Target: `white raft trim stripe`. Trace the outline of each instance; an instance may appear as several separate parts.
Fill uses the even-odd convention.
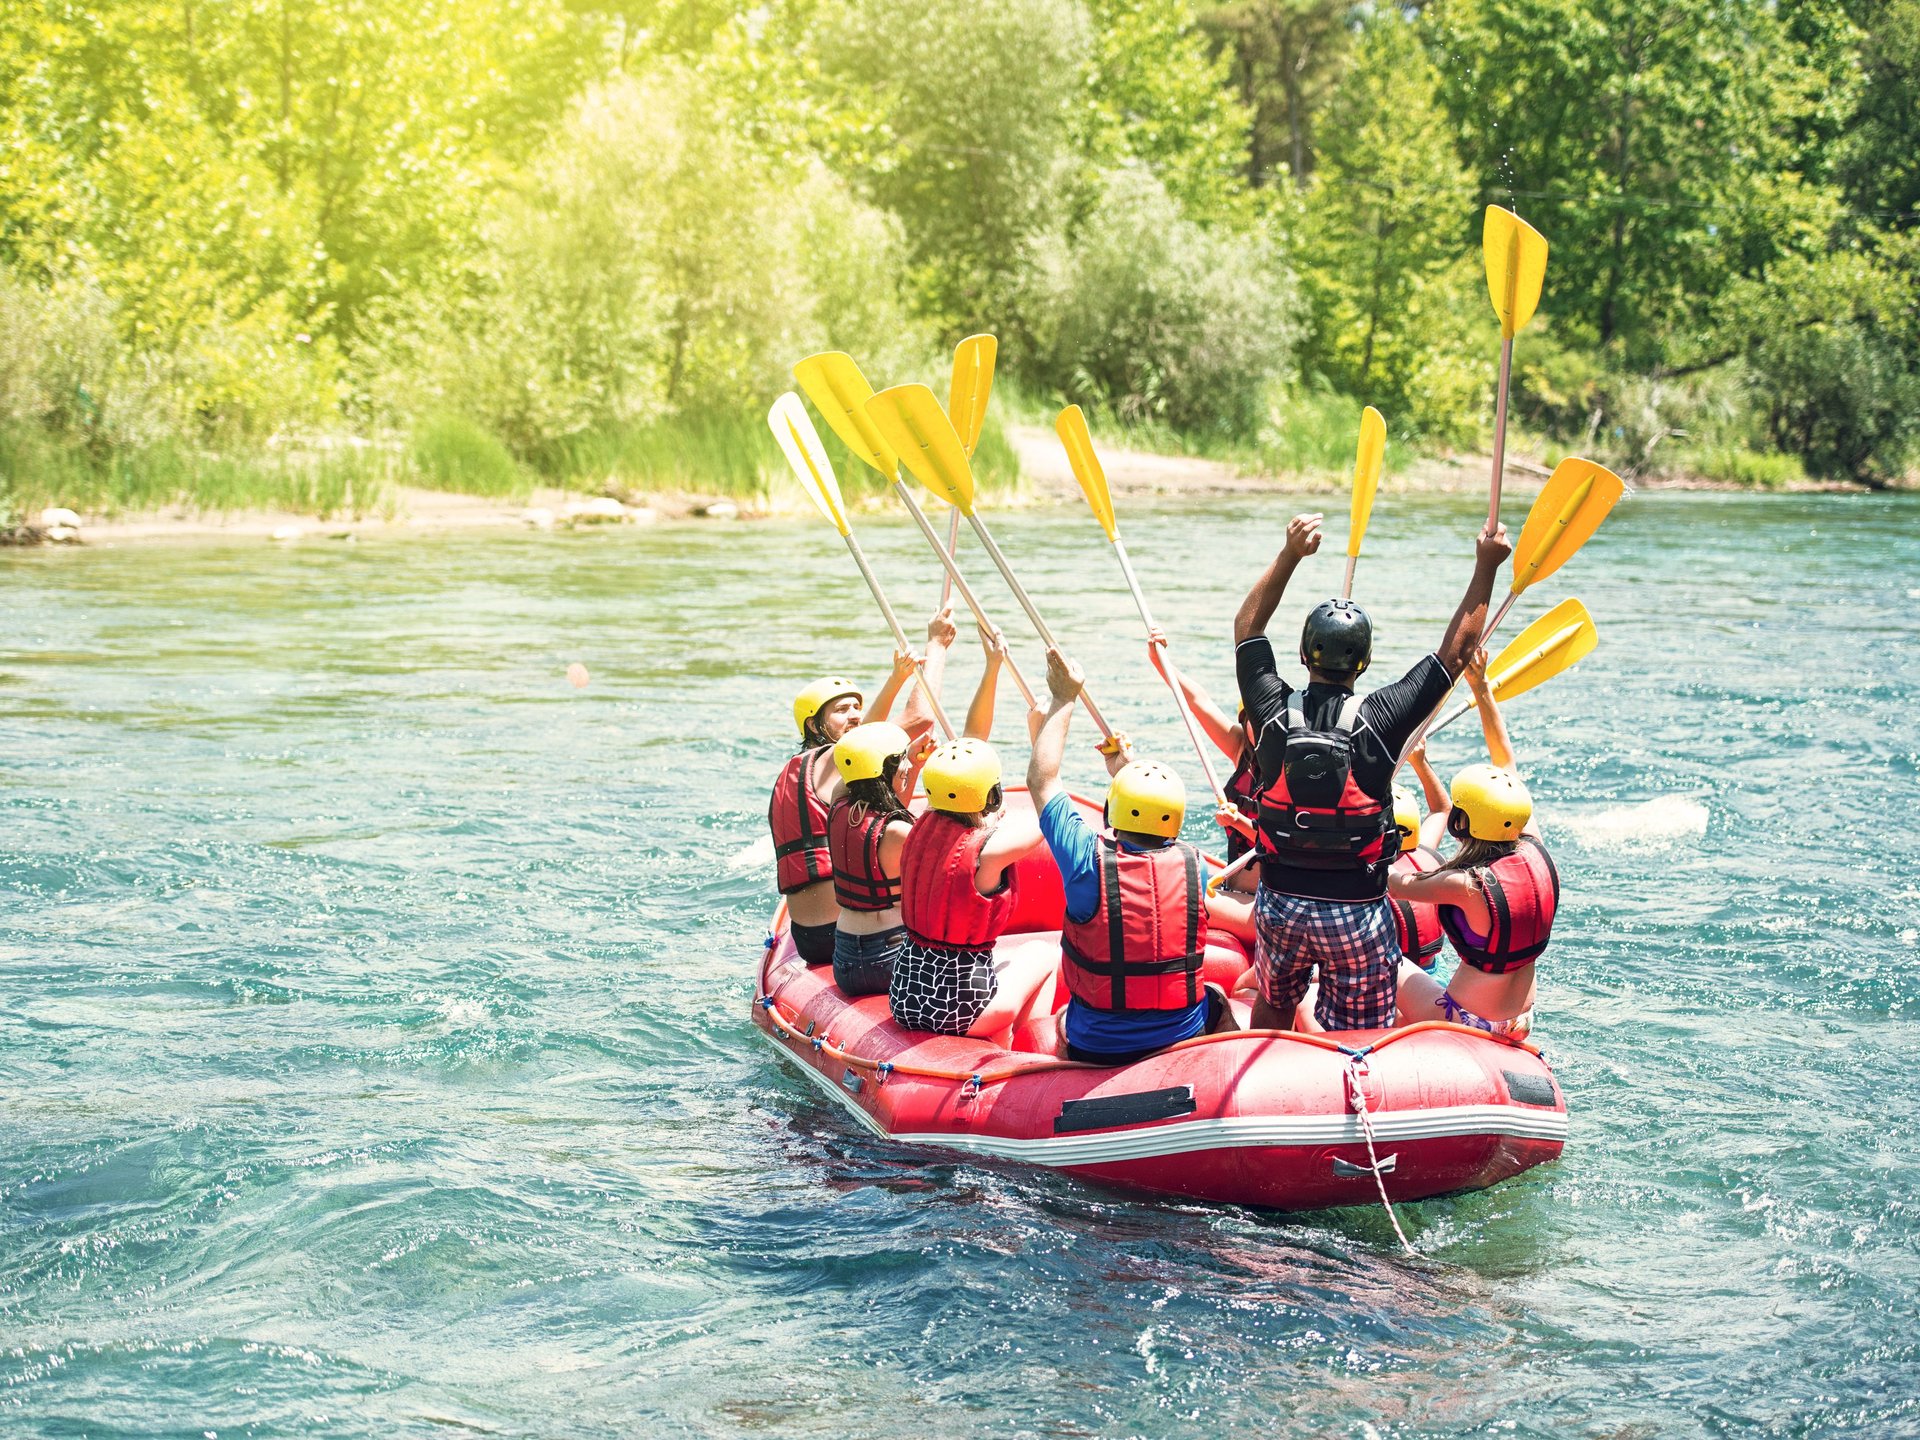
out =
[[[771,1033],[762,1032],[769,1043],[856,1117],[873,1135],[908,1145],[951,1150],[1055,1168],[1078,1168],[1220,1149],[1365,1144],[1357,1115],[1259,1116],[1152,1124],[1134,1129],[1031,1139],[955,1132],[889,1133],[833,1079],[795,1055]],[[1376,1143],[1496,1135],[1558,1143],[1567,1139],[1568,1117],[1564,1111],[1531,1110],[1502,1105],[1465,1105],[1373,1114]]]

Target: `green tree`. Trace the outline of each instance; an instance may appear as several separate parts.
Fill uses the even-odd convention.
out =
[[[380,393],[390,396],[398,419],[447,411],[482,424],[527,458],[556,442],[589,429],[647,424],[667,417],[754,414],[786,383],[786,368],[800,355],[832,343],[892,361],[903,343],[925,345],[899,300],[904,250],[895,224],[857,199],[817,161],[765,155],[741,139],[714,77],[665,61],[644,75],[591,88],[516,189],[503,194],[485,217],[468,272],[450,297],[423,295],[389,317],[391,336],[379,352]]]
[[[1266,389],[1288,369],[1299,330],[1296,285],[1274,246],[1262,231],[1203,226],[1185,217],[1157,177],[1136,162],[1107,174],[1091,212],[1069,241],[1058,238],[1034,247],[1022,312],[1031,335],[1027,374],[1048,389],[1100,405],[1128,418],[1155,418],[1179,428],[1231,437],[1253,434],[1263,413]]]
[[[1496,200],[1513,200],[1555,246],[1545,310],[1571,319],[1604,345],[1619,344],[1629,365],[1656,364],[1667,337],[1697,322],[1706,303],[1738,275],[1758,273],[1804,230],[1803,218],[1821,199],[1795,168],[1800,127],[1822,104],[1828,80],[1790,40],[1779,7],[1714,0],[1439,0],[1426,12],[1444,96],[1464,152]]]
[[[1304,202],[1304,278],[1315,322],[1308,363],[1349,393],[1380,404],[1399,423],[1456,435],[1485,384],[1485,351],[1475,344],[1489,331],[1484,316],[1468,322],[1479,281],[1460,235],[1459,218],[1471,212],[1475,183],[1453,148],[1450,128],[1436,96],[1437,77],[1409,23],[1390,13],[1369,24],[1340,91],[1321,117],[1320,163]]]
[[[1229,75],[1241,102],[1253,115],[1247,166],[1248,183],[1262,187],[1283,173],[1303,187],[1315,164],[1314,136],[1317,118],[1344,74],[1360,7],[1351,0],[1236,0],[1210,9],[1204,20],[1229,62]]]
[[[859,178],[904,225],[923,308],[948,333],[1003,325],[1019,287],[1022,247],[1054,226],[1071,160],[1068,142],[1089,48],[1087,16],[1076,0],[944,0],[904,7],[887,0],[855,0],[847,9],[823,12],[818,44],[831,72],[859,89],[883,121],[890,140],[873,148],[882,160]]]
[[[1096,170],[1110,169],[1131,157],[1150,167],[1187,217],[1209,222],[1244,213],[1251,114],[1230,89],[1224,60],[1212,55],[1187,0],[1089,0],[1093,40],[1085,77],[1085,96],[1075,147]]]
[[[1834,145],[1835,173],[1853,209],[1867,213],[1873,222],[1904,230],[1920,227],[1920,0],[1864,0],[1858,6],[1863,34],[1858,52],[1864,78],[1849,121]]]

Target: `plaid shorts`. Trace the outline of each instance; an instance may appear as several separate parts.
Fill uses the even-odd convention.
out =
[[[1278,893],[1263,885],[1256,892],[1254,911],[1257,940],[1256,968],[1262,997],[1281,1014],[1291,1015],[1309,985],[1314,967],[1318,965],[1320,987],[1315,1014],[1320,1024],[1328,1030],[1385,1028],[1395,1023],[1399,948],[1391,907],[1385,897],[1358,903],[1304,898]]]

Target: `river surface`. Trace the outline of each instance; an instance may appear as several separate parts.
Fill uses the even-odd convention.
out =
[[[797,522],[563,535],[55,550],[0,556],[0,1434],[15,1435],[973,1436],[1904,1435],[1920,1434],[1920,783],[1920,505],[1911,499],[1635,496],[1516,619],[1577,592],[1599,619],[1600,650],[1509,712],[1569,897],[1542,975],[1541,1030],[1573,1114],[1565,1158],[1491,1191],[1402,1207],[1419,1259],[1400,1256],[1377,1208],[1288,1217],[1127,1197],[1062,1178],[906,1150],[861,1134],[767,1048],[748,1021],[750,977],[772,904],[762,835],[767,784],[790,746],[790,693],[823,669],[879,678],[888,650],[833,533]],[[1000,537],[1113,718],[1199,783],[1104,544],[1082,511],[1006,513]],[[1129,512],[1123,524],[1177,654],[1217,695],[1230,696],[1229,615],[1288,514],[1281,498]],[[1385,498],[1356,587],[1382,634],[1374,675],[1394,674],[1434,643],[1469,569],[1472,501]],[[862,532],[903,611],[930,607],[937,582],[912,531],[873,519]],[[1275,633],[1339,582],[1339,517],[1327,554],[1304,569]],[[976,552],[972,567],[1036,678],[1040,654]],[[1436,743],[1442,773],[1478,757],[1467,723]],[[1021,720],[1009,686],[999,728],[1014,766]],[[968,651],[949,689],[958,709],[978,667]]]

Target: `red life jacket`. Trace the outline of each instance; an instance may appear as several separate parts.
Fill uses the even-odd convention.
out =
[[[1391,799],[1373,796],[1361,789],[1349,764],[1344,785],[1332,804],[1299,804],[1290,794],[1284,768],[1276,764],[1274,778],[1257,794],[1259,853],[1304,870],[1364,870],[1382,863],[1389,853],[1390,835],[1397,844],[1397,832],[1391,824]],[[1319,735],[1350,744],[1359,720],[1361,697],[1348,696],[1331,728],[1315,732],[1307,724],[1299,691],[1288,696],[1284,717],[1284,732],[1288,738]]]
[[[787,762],[776,779],[769,808],[769,821],[774,842],[779,893],[788,895],[831,877],[827,837],[827,810],[813,787],[811,776],[813,761],[829,747],[824,746],[802,751]]]
[[[1548,943],[1560,893],[1557,871],[1545,847],[1530,836],[1521,838],[1513,852],[1472,873],[1486,901],[1490,918],[1490,932],[1483,943],[1468,934],[1457,906],[1440,906],[1441,922],[1463,962],[1484,973],[1499,974],[1533,963]]]
[[[979,894],[975,877],[981,851],[993,828],[974,827],[943,812],[928,811],[916,820],[902,851],[901,903],[904,923],[914,941],[955,949],[981,949],[994,944],[1015,909],[1014,868],[1007,868],[1000,888],[991,897]]]
[[[1179,840],[1154,850],[1124,850],[1110,833],[1098,836],[1100,902],[1091,919],[1077,922],[1068,915],[1062,929],[1063,978],[1071,995],[1088,1005],[1106,1011],[1163,1011],[1189,1008],[1201,1000],[1201,974],[1207,935],[1203,869],[1197,849]]]
[[[1444,935],[1438,906],[1431,902],[1420,902],[1395,898],[1391,900],[1401,954],[1426,970],[1432,970],[1444,942]],[[1424,874],[1438,869],[1442,862],[1440,855],[1430,847],[1422,845],[1395,858],[1391,867],[1393,873]]]
[[[1258,799],[1259,785],[1254,743],[1249,738],[1243,743],[1239,760],[1223,787],[1226,798],[1250,819],[1257,820],[1259,811]],[[1227,860],[1237,860],[1249,847],[1249,842],[1236,831],[1228,830],[1226,840]]]
[[[846,795],[835,802],[828,814],[827,833],[836,898],[843,910],[872,913],[888,910],[900,903],[901,879],[888,876],[882,867],[880,850],[888,826],[899,818],[865,806],[860,820],[853,819],[854,802]]]

